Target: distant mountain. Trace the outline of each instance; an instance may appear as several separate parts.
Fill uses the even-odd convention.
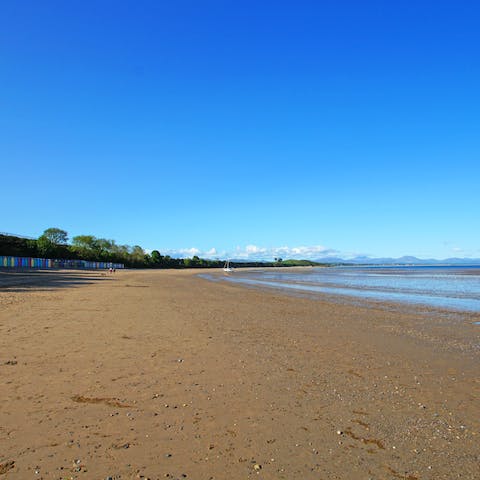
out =
[[[329,264],[372,265],[476,265],[480,266],[480,259],[462,258],[449,258],[440,260],[436,259],[421,259],[414,256],[403,256],[398,258],[384,257],[374,258],[366,256],[359,256],[347,259],[339,257],[328,256],[322,257],[312,260],[314,262]],[[252,259],[232,258],[229,262],[236,264],[258,264],[258,266],[265,262],[270,264],[271,260],[263,259]]]
[[[480,265],[480,259],[459,258],[449,258],[442,261],[449,264],[472,265]]]
[[[332,263],[353,264],[360,265],[364,264],[375,265],[446,265],[444,264],[453,265],[480,265],[480,259],[464,258],[449,258],[440,260],[436,259],[422,259],[412,256],[403,256],[399,258],[373,258],[365,256],[359,256],[349,259],[343,259],[339,257],[327,257],[319,258],[313,261],[321,263]]]

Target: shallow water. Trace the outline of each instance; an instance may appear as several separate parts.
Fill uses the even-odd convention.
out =
[[[346,267],[281,270],[270,269],[250,271],[237,270],[232,274],[221,277],[226,281],[251,285],[284,289],[292,291],[344,296],[373,300],[413,304],[459,311],[480,312],[480,267]]]

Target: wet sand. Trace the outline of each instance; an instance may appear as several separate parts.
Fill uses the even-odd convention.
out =
[[[249,479],[480,479],[480,363],[478,314],[455,316],[424,310],[403,312],[385,305],[357,306],[315,299],[293,297],[274,291],[264,291],[201,279],[190,271],[120,271],[116,273],[56,272],[28,274],[0,273],[0,479]]]

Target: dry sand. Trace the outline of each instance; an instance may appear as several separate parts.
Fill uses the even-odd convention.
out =
[[[392,311],[387,305],[363,307],[290,296],[204,280],[187,271],[124,271],[111,275],[103,273],[53,272],[27,275],[0,272],[0,479],[249,479],[480,479],[479,332],[479,315],[453,317],[425,311],[421,313]]]

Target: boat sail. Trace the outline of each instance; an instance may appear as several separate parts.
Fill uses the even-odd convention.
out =
[[[233,267],[230,266],[230,262],[228,258],[224,265],[223,270],[226,272],[233,272]]]

